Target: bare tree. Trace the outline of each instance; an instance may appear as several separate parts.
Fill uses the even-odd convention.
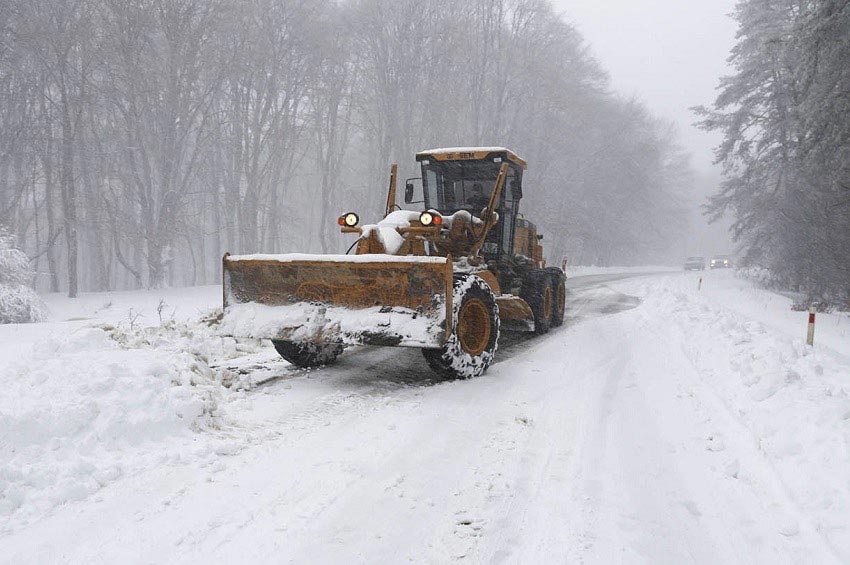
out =
[[[579,33],[556,14],[548,0],[480,0],[467,5],[445,0],[245,0],[0,0],[0,211],[36,263],[45,257],[51,276],[46,287],[58,290],[60,276],[68,276],[69,291],[212,282],[219,276],[221,251],[339,250],[333,217],[351,207],[368,216],[382,211],[387,166],[398,161],[402,177],[417,176],[412,154],[427,147],[477,144],[510,146],[531,161],[523,210],[536,218],[560,252],[598,262],[640,261],[664,255],[681,227],[676,185],[688,184],[688,166],[665,128],[637,104],[612,95],[604,72],[589,54]]]
[[[60,133],[59,150],[59,174],[65,238],[67,250],[68,295],[76,298],[78,291],[78,256],[79,250],[78,227],[78,198],[75,174],[76,141],[91,75],[96,60],[93,56],[96,37],[94,23],[96,6],[92,0],[34,0],[30,2],[15,3],[16,42],[25,49],[34,62],[44,73],[46,98],[56,110]]]
[[[131,229],[130,235],[143,241],[149,287],[164,285],[169,266],[173,260],[172,247],[202,151],[206,148],[210,104],[222,78],[209,63],[212,59],[207,50],[213,43],[222,8],[217,2],[202,0],[110,0],[107,18],[111,50],[115,56],[109,67],[110,88],[109,103],[119,116],[116,124],[124,145],[120,182],[112,195],[114,220]]]

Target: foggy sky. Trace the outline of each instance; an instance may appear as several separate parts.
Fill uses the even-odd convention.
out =
[[[673,121],[678,127],[682,145],[691,155],[691,161],[697,174],[691,199],[692,230],[688,238],[681,242],[681,255],[708,255],[733,252],[734,246],[728,233],[729,219],[708,225],[699,208],[708,195],[715,192],[721,178],[719,166],[713,165],[713,148],[720,143],[720,134],[701,131],[691,125],[696,120],[689,108],[700,104],[709,105],[715,101],[719,77],[732,73],[726,61],[735,42],[736,22],[728,16],[733,10],[737,0],[552,0],[565,19],[577,27],[588,42],[593,53],[610,75],[613,88],[624,95],[635,96],[646,104],[655,115]]]
[[[590,44],[594,54],[611,76],[613,88],[624,94],[637,96],[657,115],[674,121],[679,127],[683,144],[693,155],[693,164],[697,171],[704,173],[713,172],[711,149],[720,142],[719,135],[705,133],[691,126],[695,118],[688,108],[700,104],[709,104],[714,101],[719,77],[729,73],[726,61],[735,38],[736,23],[726,15],[733,11],[736,0],[584,0],[554,0],[557,9],[561,10],[565,18],[579,29]]]

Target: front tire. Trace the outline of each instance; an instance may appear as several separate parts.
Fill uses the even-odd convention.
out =
[[[343,351],[344,346],[340,344],[317,344],[306,342],[296,342],[281,340],[272,340],[273,345],[279,354],[287,361],[296,366],[303,368],[311,368],[334,363],[339,355]]]
[[[452,299],[452,332],[445,344],[440,349],[423,349],[422,353],[432,370],[447,378],[472,378],[480,375],[492,364],[498,345],[500,322],[495,296],[487,283],[479,277],[472,275],[464,275],[455,278]]]

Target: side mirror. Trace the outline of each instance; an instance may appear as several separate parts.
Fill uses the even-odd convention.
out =
[[[521,200],[523,195],[522,190],[522,185],[515,180],[513,180],[510,185],[511,199],[515,201]]]
[[[405,186],[404,202],[407,204],[413,203],[414,187],[413,183],[408,181]]]

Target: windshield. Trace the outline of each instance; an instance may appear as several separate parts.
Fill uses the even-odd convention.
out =
[[[433,208],[446,215],[452,214],[462,209],[480,217],[482,210],[487,207],[502,163],[500,158],[489,160],[445,161],[422,160],[422,174],[425,204],[426,208]],[[521,174],[516,167],[510,166],[500,198],[495,207],[499,214],[499,222],[490,230],[481,251],[488,258],[499,258],[504,254],[509,256],[513,254],[514,226],[519,209],[519,200],[512,200],[513,194],[520,195],[519,186],[521,182]]]
[[[423,162],[423,182],[426,207],[435,209],[447,215],[463,209],[477,215],[487,206],[502,162],[478,160],[474,161]],[[511,166],[503,192],[503,199],[507,196],[508,188],[515,178],[516,173]]]

